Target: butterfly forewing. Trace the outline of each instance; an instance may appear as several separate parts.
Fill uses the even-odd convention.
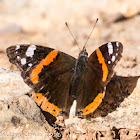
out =
[[[101,46],[93,52],[90,56],[88,62],[89,60],[89,64],[91,68],[92,67],[93,72],[97,74],[96,75],[98,79],[99,82],[100,80],[100,84],[104,86],[108,85],[107,84],[110,80],[113,73],[113,70],[116,64],[120,59],[122,55],[123,47],[123,45],[119,42],[110,42],[108,43],[107,43]]]
[[[43,72],[44,70],[46,73],[47,68],[49,74],[54,72],[55,74],[58,73],[59,75],[59,70],[62,74],[64,70],[65,72],[65,68],[66,68],[72,64],[75,60],[73,57],[71,57],[64,53],[57,51],[56,51],[56,55],[52,54],[54,53],[50,53],[56,50],[53,49],[48,47],[39,46],[35,45],[15,45],[17,46],[12,46],[8,48],[7,49],[7,54],[11,63],[15,64],[20,70],[23,78],[24,78],[25,82],[30,86],[34,85],[36,83],[32,81],[31,80],[31,75],[30,75],[35,67],[37,72],[38,71],[38,75],[41,75]],[[57,64],[52,62],[56,61],[57,57],[60,57],[62,65],[59,69],[53,69],[51,73],[51,71],[49,71],[50,66],[54,65],[55,66]],[[38,65],[40,64],[40,68]],[[71,61],[71,63],[68,62]],[[36,67],[38,66],[38,69]],[[52,76],[50,75],[49,75],[50,77]],[[65,59],[63,58],[66,57]],[[69,59],[66,58],[68,57]],[[46,62],[45,60],[46,57]],[[42,63],[40,62],[43,61]],[[52,56],[53,55],[55,56]]]
[[[45,47],[32,45],[15,45],[17,46],[12,46],[6,49],[7,53],[7,54],[9,58],[9,61],[14,64],[20,69],[21,73],[22,76],[24,80],[28,85],[32,87],[33,85],[33,84],[30,79],[30,74],[32,70],[35,66],[39,64],[42,59],[45,58],[46,55],[54,49],[48,48],[49,49],[45,49]]]

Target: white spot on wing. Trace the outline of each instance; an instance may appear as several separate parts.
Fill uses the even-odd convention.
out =
[[[24,65],[26,64],[26,59],[24,58],[21,59],[21,64]]]
[[[36,50],[36,46],[34,45],[30,45],[27,50],[26,52],[26,56],[31,57],[34,55],[34,50]]]
[[[20,45],[17,45],[16,48],[17,51],[20,47]]]
[[[76,100],[74,100],[72,105],[70,109],[69,118],[71,118],[75,117],[76,112],[76,108],[77,104]]]
[[[111,61],[108,61],[108,64],[111,64]]]
[[[116,42],[116,46],[119,47],[119,42]]]
[[[113,63],[115,60],[115,56],[113,55],[111,60],[112,60]]]
[[[110,42],[107,44],[109,55],[113,54],[113,46],[111,42]]]
[[[30,67],[33,65],[30,63],[27,65]]]
[[[19,55],[18,57],[17,55],[17,59],[20,59]]]

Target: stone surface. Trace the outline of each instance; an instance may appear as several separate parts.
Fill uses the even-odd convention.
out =
[[[0,68],[0,86],[1,84],[0,93],[0,101],[7,100],[11,98],[20,96],[26,93],[30,90],[31,90],[24,82],[20,75],[20,73],[16,71],[13,71],[13,72],[9,70],[7,70]]]
[[[138,76],[134,77],[128,77],[114,76],[111,81],[108,85],[106,91],[106,95],[103,101],[97,110],[93,114],[86,117],[82,119],[78,118],[73,118],[67,126],[66,120],[61,122],[57,120],[57,124],[63,127],[60,131],[64,138],[75,139],[81,139],[82,137],[88,139],[92,137],[102,137],[105,139],[111,139],[119,136],[121,138],[129,138],[129,134],[133,138],[139,138],[140,132],[140,101],[139,103],[140,98],[139,93],[140,95],[140,79]],[[0,130],[0,136],[3,137],[15,138],[20,137],[29,137],[33,139],[37,137],[41,139],[51,139],[48,135],[55,134],[59,133],[52,127],[48,124],[45,118],[40,110],[33,100],[33,98],[28,96],[25,92],[25,87],[23,91],[23,85],[26,86],[20,77],[20,73],[13,71],[2,70],[1,76],[5,77],[3,81],[9,81],[8,85],[13,85],[13,81],[8,79],[14,79],[16,90],[11,86],[9,86],[10,90],[6,88],[6,86],[1,79],[0,81],[1,89],[6,90],[0,95],[5,94],[5,96],[0,101],[0,115],[1,113],[0,122],[1,123]],[[28,87],[27,90],[31,90]],[[7,73],[7,76],[4,74]]]

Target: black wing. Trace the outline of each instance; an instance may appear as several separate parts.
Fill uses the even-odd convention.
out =
[[[119,42],[110,42],[108,43],[107,43],[101,46],[94,52],[90,55],[89,60],[88,60],[90,65],[92,68],[94,73],[96,73],[97,79],[101,82],[99,83],[103,86],[106,86],[109,81],[110,81],[113,74],[114,67],[115,67],[117,63],[120,59],[122,56],[123,49],[123,45]]]
[[[105,87],[110,80],[113,73],[113,69],[116,64],[120,59],[122,55],[123,47],[121,43],[117,42],[110,42],[108,43],[103,45],[93,52],[90,56],[88,60],[88,69],[84,75],[80,78],[82,79],[79,87],[81,87],[78,95],[79,95],[77,99],[77,113],[79,113],[83,115],[86,115],[95,111],[102,101],[103,98],[105,94]]]
[[[7,49],[7,54],[11,63],[15,64],[20,70],[21,71],[21,75],[26,83],[31,87],[34,89],[34,93],[38,93],[42,94],[41,98],[39,99],[37,95],[38,99],[34,101],[36,101],[38,105],[43,105],[44,101],[46,105],[46,101],[47,99],[47,104],[51,103],[59,108],[63,111],[68,105],[68,99],[69,89],[72,79],[74,68],[75,62],[75,58],[62,52],[61,52],[47,47],[32,45],[19,45],[15,46],[12,46],[8,48]],[[42,109],[49,112],[49,110],[48,110],[42,106]],[[50,112],[50,113],[54,115],[55,113],[54,114]]]

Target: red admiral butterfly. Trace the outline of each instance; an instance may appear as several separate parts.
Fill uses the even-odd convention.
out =
[[[113,74],[113,69],[117,62],[120,60],[123,49],[123,45],[118,42],[110,42],[103,45],[97,49],[88,57],[88,54],[84,46],[82,50],[79,54],[78,59],[57,50],[52,49],[52,48],[34,45],[18,45],[7,48],[7,54],[11,63],[15,64],[21,71],[21,75],[26,83],[34,90],[33,95],[34,95],[34,99],[38,106],[40,106],[42,110],[46,111],[55,116],[59,115],[64,112],[68,115],[72,106],[75,104],[76,106],[76,114],[85,115],[89,114],[95,111],[102,101],[105,94],[105,87],[111,79],[111,77]]]

